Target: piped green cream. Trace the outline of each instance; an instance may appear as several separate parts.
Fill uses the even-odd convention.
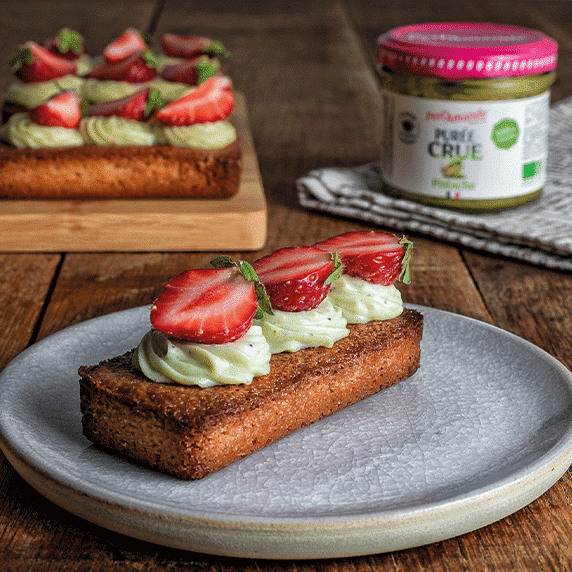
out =
[[[332,285],[328,298],[335,307],[339,308],[343,316],[349,324],[362,324],[374,320],[387,320],[399,316],[403,310],[401,293],[394,285],[384,286],[346,275],[342,275],[342,277],[335,281]]]
[[[346,321],[342,315],[341,310],[337,308],[327,298],[316,308],[308,311],[288,312],[273,310],[272,316],[265,313],[261,319],[255,321],[262,329],[262,333],[268,342],[271,353],[294,352],[307,347],[332,347],[335,342],[345,337],[349,334]]]
[[[126,97],[146,88],[150,87],[158,90],[165,101],[174,101],[195,88],[182,83],[167,81],[157,77],[148,82],[138,83],[132,83],[123,81],[101,80],[90,78],[84,80],[82,86],[82,96],[91,102],[103,102]]]
[[[18,81],[13,82],[8,88],[5,97],[5,101],[14,104],[30,109],[36,107],[52,97],[63,91],[74,90],[80,97],[82,93],[83,78],[73,75],[67,75],[50,81],[42,82],[25,83]]]
[[[170,383],[174,382],[185,385],[196,385],[202,387],[232,384],[250,384],[254,377],[267,374],[270,370],[270,350],[259,326],[253,325],[246,334],[236,341],[224,344],[199,344],[168,337],[153,329],[146,334],[133,354],[133,365],[151,380],[160,383]]]
[[[161,126],[157,123],[149,123],[136,121],[114,116],[109,117],[97,116],[83,118],[80,123],[79,130],[86,144],[94,144],[99,146],[116,145],[133,145],[144,146],[159,145],[165,142]]]
[[[68,128],[52,126],[45,126],[39,125],[32,121],[27,113],[18,113],[11,116],[7,123],[0,126],[0,139],[18,148],[33,148],[78,146],[83,145],[83,139],[78,130]]]
[[[166,142],[172,146],[183,147],[189,147],[205,149],[221,148],[230,144],[236,140],[237,136],[236,131],[233,125],[226,121],[218,121],[210,123],[200,123],[188,126],[163,127],[163,132]]]

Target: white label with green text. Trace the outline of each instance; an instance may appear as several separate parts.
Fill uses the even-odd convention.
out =
[[[456,101],[422,98],[384,91],[384,133],[383,176],[385,182],[395,188],[426,196],[449,199],[494,199],[514,197],[530,193],[541,188],[546,181],[546,172],[549,90],[535,97],[514,100],[494,101]]]

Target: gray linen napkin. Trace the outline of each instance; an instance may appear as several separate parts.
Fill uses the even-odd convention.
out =
[[[374,163],[354,168],[325,168],[312,171],[297,181],[299,203],[307,208],[353,218],[402,231],[416,232],[476,249],[513,258],[554,269],[572,271],[572,96],[552,107],[550,112],[549,151],[547,166],[547,182],[539,199],[517,208],[497,213],[467,214],[420,204],[412,201],[390,197],[382,193],[379,163]]]

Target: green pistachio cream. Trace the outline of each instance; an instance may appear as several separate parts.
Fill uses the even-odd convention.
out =
[[[254,377],[267,374],[270,370],[270,350],[260,326],[253,325],[246,334],[236,341],[224,344],[199,344],[168,337],[153,329],[146,334],[133,354],[133,365],[151,380],[160,383],[178,383],[184,385],[197,385],[201,387],[209,387],[217,385],[250,383]]]
[[[157,76],[147,84],[148,86],[159,91],[162,97],[165,102],[170,102],[178,99],[196,88],[183,83],[174,82],[165,80]]]
[[[77,130],[37,125],[23,114],[15,114],[7,124],[0,126],[0,139],[19,148],[58,147],[80,145],[95,145],[99,146],[128,145],[144,146],[165,145],[203,149],[218,149],[233,143],[237,138],[236,128],[227,120],[183,126],[162,126],[157,123],[140,122],[118,117],[95,116],[83,118]],[[179,98],[195,88],[179,83],[166,81],[158,78],[143,84],[136,84],[118,81],[104,81],[69,75],[52,81],[31,83],[15,82],[8,89],[6,101],[20,105],[29,109],[37,106],[64,90],[74,90],[79,96],[92,102],[108,101],[128,96],[146,87],[151,87],[160,91],[163,101],[169,102]]]
[[[133,83],[121,81],[103,80],[88,78],[83,81],[81,94],[84,98],[92,102],[102,102],[126,97],[148,87],[158,90],[165,101],[169,102],[179,98],[195,88],[188,85],[180,83],[167,81],[160,78],[155,78],[149,82],[139,83]]]
[[[48,147],[57,147],[78,146],[83,145],[83,139],[78,130],[63,127],[43,126],[37,124],[32,121],[27,113],[18,113],[11,116],[7,123],[0,126],[0,139],[9,143],[18,148],[30,148],[34,149]]]
[[[335,307],[327,297],[318,307],[308,311],[292,312],[286,312],[278,310],[273,310],[273,315],[264,314],[263,318],[254,322],[262,327],[262,333],[268,342],[271,353],[294,352],[309,347],[332,347],[335,342],[348,335],[347,322],[343,317],[340,309]]]
[[[164,126],[162,132],[164,139],[170,145],[180,147],[188,147],[208,149],[213,149],[225,147],[235,141],[237,136],[235,127],[227,121],[218,121],[214,122],[201,123],[188,126],[176,126],[170,127]]]
[[[333,283],[328,297],[331,303],[340,310],[343,317],[349,324],[363,324],[373,320],[387,320],[399,316],[403,311],[403,307],[401,294],[395,285],[384,286],[346,275],[343,275]]]
[[[350,334],[346,324],[360,324],[375,320],[391,319],[401,314],[403,310],[401,295],[395,286],[376,285],[360,279],[344,275],[333,283],[330,293],[318,307],[309,311],[289,312],[274,310],[272,314],[264,313],[263,318],[255,319],[248,333],[238,340],[227,344],[198,344],[168,337],[154,330],[148,332],[134,352],[133,361],[135,367],[151,380],[161,383],[175,383],[207,387],[224,384],[251,383],[255,376],[268,374],[271,355],[284,352],[295,352],[308,347],[332,347],[334,343]]]
[[[112,116],[108,117],[98,116],[83,118],[80,123],[79,130],[85,144],[92,144],[100,146],[119,145],[130,145],[147,146],[156,145],[164,143],[164,139],[161,127],[158,123],[148,123]]]
[[[7,123],[0,126],[0,139],[19,148],[31,148],[94,145],[100,146],[127,145],[145,146],[164,145],[202,149],[212,149],[221,148],[232,143],[237,137],[235,128],[227,120],[179,127],[170,127],[162,126],[158,123],[146,123],[113,116],[109,117],[98,116],[83,118],[78,129],[42,126],[33,122],[26,113],[17,113],[12,116]]]
[[[20,81],[13,82],[8,88],[5,97],[5,101],[11,103],[30,109],[36,107],[57,94],[67,90],[72,90],[81,96],[82,90],[83,78],[73,75],[68,75],[50,81],[42,82],[25,83]]]

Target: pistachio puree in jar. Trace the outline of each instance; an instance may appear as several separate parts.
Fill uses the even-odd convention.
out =
[[[384,120],[382,168],[384,188],[388,194],[438,206],[470,211],[500,210],[521,205],[539,196],[546,180],[547,145],[550,87],[554,81],[557,56],[557,42],[540,32],[525,28],[491,24],[467,23],[440,23],[409,26],[391,30],[378,39],[377,64],[382,81]]]

